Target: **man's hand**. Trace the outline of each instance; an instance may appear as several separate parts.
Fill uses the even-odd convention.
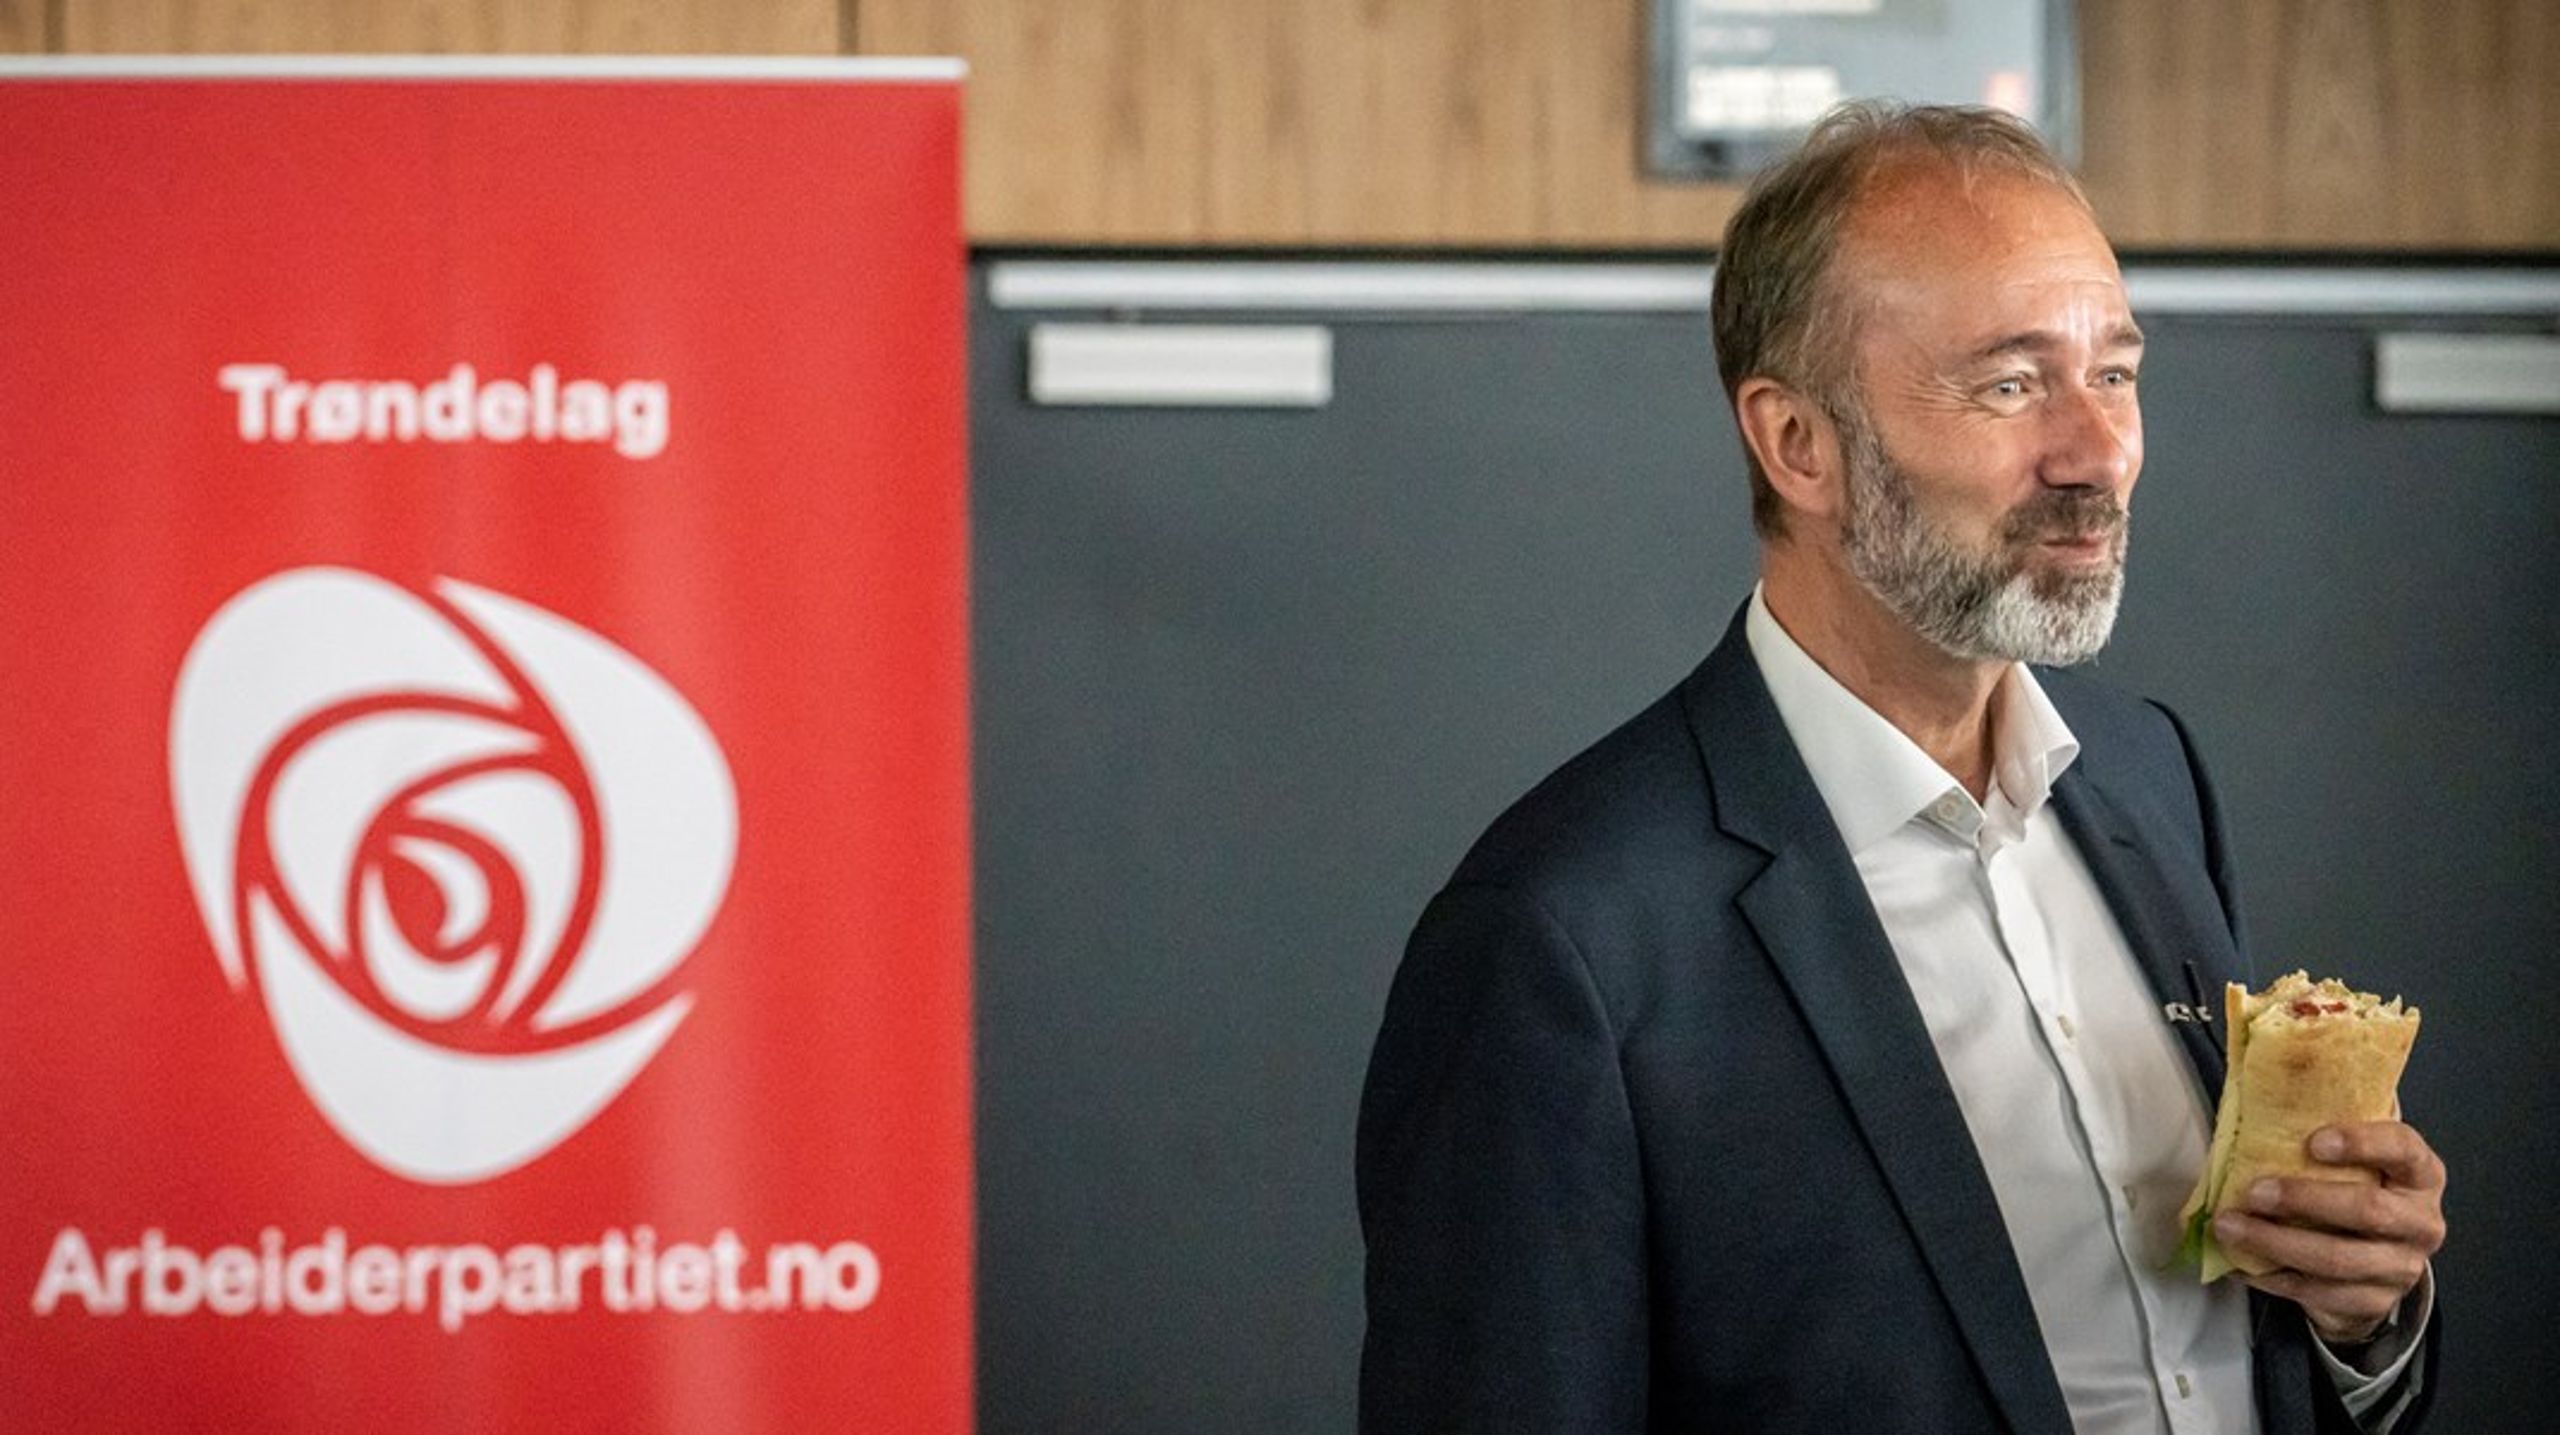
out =
[[[2445,1166],[2414,1128],[2395,1120],[2329,1126],[2313,1134],[2307,1144],[2311,1157],[2327,1164],[2369,1168],[2381,1176],[2379,1187],[2305,1177],[2263,1179],[2246,1196],[2249,1215],[2229,1211],[2214,1219],[2218,1242],[2274,1263],[2279,1269],[2246,1279],[2253,1287],[2301,1304],[2318,1335],[2334,1345],[2369,1339],[2417,1282],[2447,1233],[2441,1205],[2446,1178]]]

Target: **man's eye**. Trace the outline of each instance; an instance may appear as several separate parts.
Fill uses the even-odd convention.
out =
[[[2012,376],[1994,381],[1985,391],[1989,396],[1997,398],[2022,398],[2029,392],[2030,381],[2022,376]]]
[[[2102,371],[2100,378],[2101,383],[2112,387],[2130,387],[2136,383],[2137,375],[2135,370],[2125,367],[2115,367]]]

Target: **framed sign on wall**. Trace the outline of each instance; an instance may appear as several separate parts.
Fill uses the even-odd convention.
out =
[[[2032,122],[2068,158],[2077,158],[2077,55],[2071,0],[1654,0],[1649,60],[1647,164],[1658,175],[1706,180],[1742,179],[1796,142],[1825,111],[1846,100],[1881,96],[1916,102],[1977,104],[2007,110]]]

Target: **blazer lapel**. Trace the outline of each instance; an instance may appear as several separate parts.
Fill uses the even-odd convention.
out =
[[[1705,754],[1718,823],[1731,835],[1770,854],[1769,864],[1736,896],[1740,909],[1765,947],[1819,1046],[1987,1385],[2013,1430],[2068,1430],[2069,1416],[1991,1189],[1931,1039],[1857,873],[1748,653],[1740,618],[1683,691],[1694,734]]]
[[[2200,995],[2203,1020],[2169,1023],[2201,1080],[2208,1109],[2221,1092],[2225,1063],[2222,1026],[2222,985],[2240,974],[2239,960],[2228,931],[2214,911],[2202,905],[2210,897],[2210,888],[2200,883],[2172,884],[2152,853],[2177,849],[2168,837],[2143,842],[2129,810],[2075,764],[2056,785],[2053,801],[2165,1013],[2172,1003],[2194,1008]],[[2188,963],[2194,963],[2194,983],[2202,992],[2191,991]]]

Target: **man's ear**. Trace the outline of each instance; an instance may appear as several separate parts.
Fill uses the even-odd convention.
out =
[[[1775,379],[1763,376],[1746,379],[1735,392],[1737,422],[1743,439],[1786,509],[1824,518],[1834,517],[1845,508],[1845,463],[1836,427],[1820,405],[1805,393]]]

